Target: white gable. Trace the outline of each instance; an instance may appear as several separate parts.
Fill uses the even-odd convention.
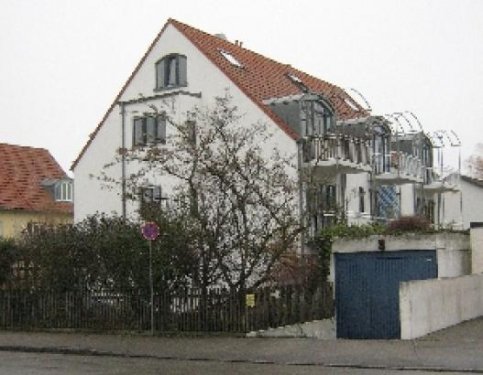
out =
[[[120,106],[116,104],[74,168],[75,180],[75,220],[78,221],[95,212],[116,213],[121,215],[122,209],[120,188],[110,190],[101,187],[101,183],[90,176],[100,176],[104,165],[113,161],[118,149],[122,147],[122,129],[124,123],[125,147],[131,148],[133,140],[133,124],[134,118],[152,110],[151,105],[161,108],[163,103],[168,102],[176,120],[185,119],[184,114],[195,106],[211,106],[215,97],[225,95],[227,88],[234,102],[244,116],[244,121],[247,125],[262,121],[270,125],[274,135],[272,144],[266,144],[267,150],[275,147],[295,156],[296,150],[295,142],[286,135],[263,111],[248,98],[201,52],[182,34],[171,24],[169,23],[146,57],[143,63],[124,89],[119,101],[124,102],[124,115],[121,115]],[[179,54],[187,57],[187,86],[160,90],[156,90],[156,64],[160,59],[169,54]],[[121,164],[104,170],[115,180],[121,181]],[[164,177],[152,176],[152,183],[170,188],[174,182]],[[127,165],[126,170],[127,177],[137,167]],[[132,212],[136,205],[128,207],[128,212]],[[168,133],[174,130],[167,128]]]

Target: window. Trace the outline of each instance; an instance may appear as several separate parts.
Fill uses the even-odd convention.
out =
[[[141,188],[141,201],[144,203],[156,203],[161,202],[162,198],[162,193],[161,186],[148,186],[150,187],[145,187]]]
[[[158,116],[151,116],[135,118],[133,126],[133,146],[143,146],[151,144],[166,144],[166,115],[160,115]]]
[[[221,51],[220,49],[220,54],[233,65],[240,68],[244,66],[230,53],[222,50]]]
[[[390,172],[390,158],[388,137],[387,136],[384,129],[380,126],[375,126],[373,129],[373,154],[376,172],[377,173],[386,173]]]
[[[37,222],[29,222],[27,225],[26,230],[29,235],[37,235],[41,233],[45,228],[46,230],[46,224]]]
[[[73,200],[73,188],[72,181],[70,181],[63,180],[57,182],[54,187],[55,199],[57,201],[68,202],[72,202]]]
[[[171,54],[164,57],[156,63],[156,89],[160,89],[183,86],[187,86],[187,61],[186,56],[181,55],[177,54]]]
[[[168,199],[163,195],[161,186],[157,185],[151,185],[153,186],[142,187],[139,192],[140,208],[141,211],[148,211],[152,209],[157,210],[160,208],[166,208]]]
[[[365,212],[365,197],[366,193],[363,187],[359,187],[359,212],[361,213]]]
[[[315,136],[327,134],[327,133],[332,131],[332,116],[328,109],[325,108],[321,102],[315,101],[308,101],[305,108],[306,112],[306,123],[305,136]]]

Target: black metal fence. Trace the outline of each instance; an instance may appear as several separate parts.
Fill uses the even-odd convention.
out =
[[[228,332],[239,333],[296,323],[333,317],[333,304],[332,289],[330,285],[325,285],[312,292],[297,286],[288,286],[272,288],[261,288],[245,294],[232,293],[222,290],[210,290],[207,294],[195,289],[173,292],[160,292],[154,294],[154,331],[159,332]],[[80,291],[55,292],[51,291],[2,290],[0,294],[0,329],[75,329],[144,331],[151,329],[151,308],[149,291],[133,290],[126,292],[102,292]]]

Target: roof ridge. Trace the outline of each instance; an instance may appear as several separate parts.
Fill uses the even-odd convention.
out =
[[[264,104],[263,100],[276,97],[280,97],[300,93],[300,87],[294,84],[286,75],[291,72],[298,75],[302,75],[304,85],[312,92],[326,97],[332,104],[336,112],[341,119],[354,118],[368,115],[367,111],[343,89],[336,85],[307,73],[288,64],[282,63],[256,52],[179,21],[169,17],[166,23],[150,45],[96,128],[90,135],[88,141],[72,164],[71,170],[74,169],[122,95],[168,26],[171,25],[179,32],[251,100],[289,136],[295,140],[299,136],[279,117]],[[243,67],[234,67],[219,53],[220,47],[226,47],[228,52],[244,62]],[[349,98],[356,106],[356,110],[346,102]]]

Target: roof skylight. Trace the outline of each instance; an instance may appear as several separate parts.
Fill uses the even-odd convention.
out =
[[[295,83],[299,84],[303,84],[302,80],[298,77],[295,75],[291,73],[287,73],[288,78]]]
[[[237,67],[243,67],[243,65],[230,53],[226,51],[222,50],[219,50],[220,54],[233,65]]]
[[[354,103],[354,101],[348,98],[344,98],[345,103],[352,109],[356,111],[359,111],[359,107]]]

